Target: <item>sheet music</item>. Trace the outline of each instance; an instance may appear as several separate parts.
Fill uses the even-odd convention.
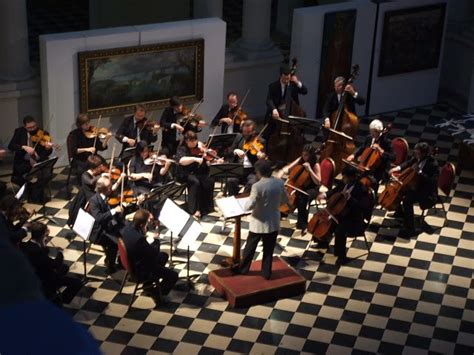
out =
[[[79,211],[77,216],[73,227],[73,231],[86,241],[88,240],[95,222],[95,221],[94,217],[81,208]]]
[[[243,213],[250,213],[251,211],[246,209],[246,207],[248,204],[250,200],[250,196],[246,197],[240,198],[236,198],[237,202],[238,202],[242,209]]]
[[[201,225],[201,224],[194,220],[184,236],[181,239],[178,245],[178,249],[179,248],[187,249],[188,245],[190,248],[194,243],[201,233],[203,229]]]
[[[238,216],[249,213],[245,208],[247,201],[249,201],[249,197],[236,199],[234,195],[230,197],[227,197],[216,200],[216,204],[223,214],[225,218],[230,218]]]
[[[21,188],[19,190],[15,196],[16,199],[19,200],[21,199],[25,191],[26,185],[27,184],[23,184]]]
[[[189,214],[183,210],[176,204],[170,199],[167,199],[164,204],[159,217],[159,221],[164,225],[172,232],[177,236],[182,230],[185,226],[189,218]]]

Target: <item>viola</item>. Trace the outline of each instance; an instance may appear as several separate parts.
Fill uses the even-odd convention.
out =
[[[257,155],[259,152],[263,152],[264,148],[264,145],[260,139],[259,136],[256,136],[244,142],[243,149],[244,151],[248,152],[253,155]]]
[[[133,191],[134,190],[126,190],[124,191],[123,192],[123,196],[120,194],[115,194],[111,197],[109,198],[107,202],[110,207],[116,207],[123,203],[132,204],[130,203],[135,203],[137,200]]]
[[[315,213],[311,219],[308,224],[308,232],[312,234],[314,241],[323,241],[327,239],[331,232],[334,226],[334,223],[338,223],[338,219],[345,209],[347,205],[348,198],[344,192],[336,192],[328,199],[326,208],[323,209]]]
[[[311,176],[307,169],[300,163],[295,166],[290,170],[289,175],[285,187],[287,191],[288,197],[288,202],[285,204],[280,206],[280,212],[287,214],[293,212],[296,208],[297,191],[306,194],[305,190],[309,187],[312,182]]]

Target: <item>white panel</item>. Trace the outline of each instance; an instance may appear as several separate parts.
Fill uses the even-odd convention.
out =
[[[380,4],[377,29],[377,35],[375,47],[370,107],[370,114],[374,114],[399,110],[410,107],[427,105],[437,102],[441,68],[441,56],[440,56],[438,68],[382,77],[378,77],[380,54],[383,29],[383,25],[385,13],[389,11],[441,3],[446,3],[446,0],[399,0],[401,1]],[[444,29],[440,53],[443,53],[445,31]],[[445,25],[446,29],[447,17],[447,12],[446,10]]]

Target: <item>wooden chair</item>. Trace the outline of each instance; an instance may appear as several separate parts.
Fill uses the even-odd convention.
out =
[[[320,165],[321,171],[321,184],[326,187],[326,188],[331,189],[333,185],[335,176],[335,163],[333,159],[329,158],[326,158],[321,161]]]
[[[407,160],[409,151],[409,145],[405,138],[399,137],[397,137],[393,139],[391,143],[393,151],[395,155],[395,161],[392,163],[396,166],[400,165],[401,164]]]

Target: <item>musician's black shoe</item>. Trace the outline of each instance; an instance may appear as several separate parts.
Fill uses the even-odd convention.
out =
[[[346,257],[348,256],[339,256],[336,261],[336,265],[345,265],[351,261],[353,259]]]
[[[399,237],[405,239],[410,239],[413,237],[417,236],[419,233],[413,228],[402,228],[399,233]]]
[[[317,249],[325,249],[329,248],[329,241],[323,240],[325,241],[319,241],[315,244],[314,244],[310,247]]]

